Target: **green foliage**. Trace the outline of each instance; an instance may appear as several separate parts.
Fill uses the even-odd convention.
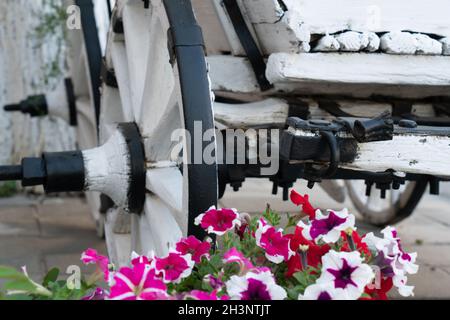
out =
[[[10,197],[17,193],[17,191],[16,182],[11,181],[7,181],[9,182],[0,183],[0,198],[3,198]]]
[[[59,269],[55,268],[51,269],[45,276],[41,285],[33,281],[28,275],[13,268],[0,266],[0,279],[6,280],[2,290],[4,293],[0,292],[0,300],[79,300],[88,295],[95,287],[95,285],[89,285],[81,278],[80,289],[72,289],[67,286],[67,281],[59,279],[60,273]]]
[[[66,11],[66,9],[61,0],[43,0],[43,4],[40,11],[35,13],[38,20],[38,24],[30,34],[29,36],[34,40],[36,48],[52,43],[56,46],[55,50],[51,50],[49,60],[42,68],[43,76],[39,85],[41,87],[54,87],[55,83],[63,76],[66,68],[67,68],[66,57],[68,42],[68,37],[66,23],[68,17]]]

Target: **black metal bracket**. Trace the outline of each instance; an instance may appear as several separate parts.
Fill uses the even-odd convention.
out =
[[[273,86],[269,82],[266,77],[266,64],[263,56],[257,45],[257,44],[250,31],[247,25],[240,8],[236,0],[223,0],[224,6],[230,18],[237,35],[254,71],[258,83],[262,91],[270,90]]]
[[[28,114],[32,117],[39,117],[43,116],[48,115],[48,107],[45,95],[34,95],[28,97],[20,102],[16,104],[11,104],[3,106],[6,112],[11,112],[18,111],[24,114]]]

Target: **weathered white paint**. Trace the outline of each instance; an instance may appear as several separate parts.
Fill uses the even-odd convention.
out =
[[[381,37],[381,48],[384,52],[392,54],[413,54],[436,55],[442,55],[442,43],[423,34],[414,34],[407,32],[389,32]]]
[[[242,92],[247,93],[260,91],[254,72],[249,62],[246,58],[240,58],[229,56],[208,56],[207,60],[210,67],[210,75],[212,83],[212,91],[221,91]]]
[[[266,100],[243,104],[236,104],[214,103],[214,116],[217,126],[228,128],[242,128],[242,129],[254,127],[283,127],[285,124],[289,109],[289,105],[284,100],[278,99],[268,99]]]
[[[85,177],[86,185],[85,187],[87,191],[97,191],[107,195],[120,207],[126,207],[127,203],[127,196],[130,178],[130,159],[126,142],[124,136],[120,131],[116,131],[105,144],[100,147],[83,151],[83,156],[85,168]]]
[[[394,134],[394,140],[365,143],[358,143],[356,159],[351,163],[342,164],[340,167],[349,169],[376,172],[383,172],[387,170],[393,170],[399,172],[403,172],[434,175],[450,177],[450,162],[442,160],[445,159],[450,159],[450,137],[443,135],[419,134],[415,135],[409,134]],[[289,129],[298,136],[311,136],[311,132]]]
[[[271,83],[285,82],[306,83],[334,83],[367,84],[402,85],[437,86],[450,86],[450,78],[447,70],[450,70],[450,60],[442,56],[401,56],[382,54],[349,53],[345,54],[324,53],[304,54],[292,54],[278,53],[270,56],[267,66],[267,77]]]
[[[346,52],[356,52],[364,50],[369,44],[369,39],[367,33],[361,33],[353,31],[348,31],[350,32],[346,32],[336,35],[335,37],[339,44],[340,50]]]
[[[370,32],[361,32],[350,31],[342,33],[335,35],[326,35],[319,39],[318,43],[314,49],[314,51],[319,52],[336,52],[340,51],[347,52],[356,52],[363,51],[374,52],[378,50],[380,46],[380,39],[376,33]]]
[[[318,52],[335,52],[339,51],[340,47],[339,43],[335,37],[331,35],[326,35],[319,39],[319,40],[313,51]]]

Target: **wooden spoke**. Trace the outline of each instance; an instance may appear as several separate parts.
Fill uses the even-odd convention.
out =
[[[152,169],[147,171],[147,189],[164,202],[171,210],[174,215],[174,217],[180,225],[186,227],[186,219],[183,215],[182,207],[183,185],[183,176],[178,167],[172,167],[170,168],[166,168]]]
[[[143,223],[142,219],[145,219],[147,223],[146,227],[141,227],[141,236],[145,237],[150,233],[154,240],[155,238],[154,247],[157,255],[164,255],[168,253],[169,249],[175,245],[182,237],[182,231],[180,227],[173,216],[173,213],[170,209],[161,199],[154,195],[146,195],[145,212],[142,217],[140,223]],[[142,252],[146,252],[152,248],[144,241],[140,241],[143,243]]]
[[[147,35],[149,34],[149,22],[151,15],[151,10],[144,10],[142,1],[130,1],[123,7],[122,15],[125,37],[125,43],[128,59],[127,58],[128,63],[130,82],[131,99],[135,116],[139,113],[144,86],[145,74],[147,62],[147,57],[150,44],[150,39]]]
[[[132,105],[130,89],[130,81],[127,58],[127,54],[125,46],[123,42],[112,42],[111,45],[111,50],[110,48],[112,62],[118,84],[120,91],[120,98],[122,105],[124,120],[128,122],[131,121],[135,121],[134,113]]]

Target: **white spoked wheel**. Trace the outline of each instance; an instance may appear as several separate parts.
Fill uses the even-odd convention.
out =
[[[71,53],[68,60],[71,73],[71,78],[73,85],[76,98],[77,137],[78,147],[83,150],[94,148],[98,145],[97,112],[96,110],[99,103],[100,94],[98,90],[102,54],[97,32],[95,32],[96,26],[93,3],[86,1],[82,2],[76,1],[70,1],[69,4],[76,4],[81,6],[82,20],[82,30],[70,30],[68,33]],[[96,225],[97,234],[100,238],[104,238],[104,215],[100,213],[100,193],[96,192],[86,192],[86,198]]]
[[[190,2],[182,0],[152,1],[146,10],[142,0],[123,0],[117,2],[114,14],[123,24],[123,34],[115,34],[112,26],[109,33],[106,57],[108,69],[114,70],[117,87],[103,85],[100,122],[100,145],[108,140],[120,122],[136,122],[142,137],[146,156],[146,193],[144,209],[140,215],[126,213],[122,209],[113,207],[108,210],[105,227],[109,256],[118,265],[126,264],[132,252],[146,254],[151,251],[163,256],[184,235],[199,232],[193,224],[193,217],[217,202],[217,170],[215,164],[188,164],[192,152],[187,146],[187,137],[184,132],[192,133],[196,121],[202,125],[201,133],[214,128],[211,96],[203,48],[199,46],[176,47],[173,56],[170,51],[168,33],[170,29],[180,30],[180,26],[174,25],[179,21],[189,24],[195,22]],[[180,19],[169,19],[175,12],[180,15]],[[177,133],[177,139],[172,141],[172,133]]]
[[[401,186],[399,190],[386,190],[386,195],[384,199],[381,198],[381,191],[373,187],[371,191],[370,196],[366,196],[366,183],[362,180],[346,180],[345,183],[351,201],[363,218],[365,222],[377,226],[384,226],[388,224],[396,223],[408,217],[413,211],[419,202],[426,188],[427,184],[426,180],[422,180],[411,182],[407,182]]]

